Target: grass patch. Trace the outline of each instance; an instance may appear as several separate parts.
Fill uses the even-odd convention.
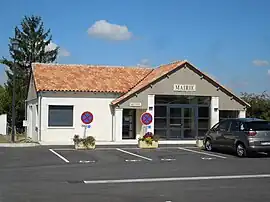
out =
[[[25,134],[16,134],[15,139],[15,143],[36,143],[38,142],[34,142],[32,139],[31,141],[31,138],[25,136]],[[0,143],[12,143],[11,139],[11,135],[0,135]]]
[[[9,143],[10,141],[9,142],[9,137],[8,136],[0,135],[0,143]]]

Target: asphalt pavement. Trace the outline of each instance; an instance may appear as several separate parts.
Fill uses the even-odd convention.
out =
[[[28,148],[0,148],[0,201],[6,202],[35,201],[65,202],[74,201],[101,201],[120,202],[134,201],[177,202],[181,201],[188,202],[206,201],[221,202],[235,201],[240,202],[259,201],[270,201],[270,157],[264,154],[257,155],[251,158],[239,158],[231,154],[223,153],[209,153],[192,147],[174,146],[163,147],[156,149],[138,149],[133,146],[127,147],[101,147],[94,150],[78,151],[68,147],[53,147],[43,146]]]

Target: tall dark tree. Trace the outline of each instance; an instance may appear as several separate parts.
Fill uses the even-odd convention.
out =
[[[58,54],[59,48],[51,49],[50,45],[52,42],[52,37],[50,34],[50,29],[45,30],[43,22],[41,16],[31,16],[29,17],[25,16],[21,22],[20,27],[16,26],[14,36],[10,38],[9,49],[10,59],[3,57],[0,62],[8,67],[8,71],[6,69],[7,81],[5,84],[5,92],[2,97],[3,107],[3,111],[8,114],[8,122],[11,123],[12,99],[13,80],[14,66],[16,69],[16,80],[15,84],[16,92],[16,128],[22,128],[22,121],[24,120],[25,112],[25,101],[27,94],[27,90],[29,79],[31,72],[31,66],[33,62],[40,62],[44,63],[53,62],[56,60]],[[14,44],[17,44],[15,49]]]

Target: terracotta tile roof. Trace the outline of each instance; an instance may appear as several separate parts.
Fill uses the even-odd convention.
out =
[[[33,71],[34,79],[37,91],[71,91],[94,92],[104,92],[125,93],[127,92],[153,70],[149,68],[127,67],[101,66],[87,65],[69,65],[53,64],[33,63]]]
[[[143,79],[133,88],[128,92],[122,96],[116,99],[112,102],[112,104],[116,104],[122,101],[135,93],[145,87],[152,83],[158,79],[172,71],[178,67],[186,62],[187,61],[177,61],[169,64],[163,65],[162,65],[155,69],[151,72]]]
[[[136,93],[142,90],[167,75],[172,73],[173,71],[183,67],[186,65],[191,69],[198,74],[228,95],[232,97],[240,103],[247,106],[251,106],[249,104],[234,94],[229,90],[202,72],[188,61],[184,60],[185,61],[178,61],[155,68],[124,67],[116,66],[110,66],[78,65],[45,64],[41,63],[33,63],[33,75],[37,91],[69,91],[92,92],[108,92],[119,93],[124,94],[111,103],[114,105],[124,101]]]

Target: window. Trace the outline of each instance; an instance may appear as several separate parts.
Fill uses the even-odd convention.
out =
[[[229,110],[220,110],[219,113],[219,120],[225,120],[229,118],[238,118],[239,111]]]
[[[48,126],[51,127],[72,127],[73,125],[73,106],[63,106],[55,105],[51,105],[49,106],[48,117]]]
[[[252,130],[257,131],[270,130],[270,122],[264,121],[251,121],[253,122],[248,122],[244,123],[244,130],[248,130],[248,131]]]
[[[239,131],[240,129],[240,122],[235,120],[232,120],[230,130],[233,131]]]
[[[228,131],[230,123],[230,121],[224,121],[220,123],[217,129],[220,131]]]

